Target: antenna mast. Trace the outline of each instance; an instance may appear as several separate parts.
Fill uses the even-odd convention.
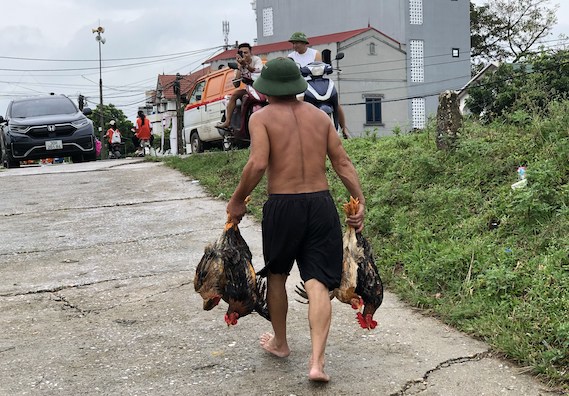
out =
[[[224,44],[225,50],[228,50],[229,46],[228,45],[228,37],[230,29],[229,26],[229,21],[222,21],[222,26],[224,38]]]

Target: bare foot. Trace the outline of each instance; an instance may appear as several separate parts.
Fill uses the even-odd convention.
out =
[[[272,354],[278,357],[286,357],[290,355],[290,350],[288,345],[280,346],[275,345],[274,335],[270,333],[265,333],[260,336],[260,344],[263,349]]]
[[[326,382],[330,381],[330,376],[325,373],[324,370],[324,363],[320,364],[313,361],[312,356],[310,360],[309,379],[309,380],[317,382]]]
[[[317,382],[328,382],[330,381],[330,377],[322,370],[315,368],[311,368],[308,375],[309,379],[309,380]]]

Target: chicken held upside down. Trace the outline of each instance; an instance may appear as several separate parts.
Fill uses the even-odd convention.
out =
[[[376,265],[373,258],[371,247],[366,239],[352,227],[348,225],[343,237],[343,265],[341,282],[339,287],[330,292],[330,299],[335,297],[340,301],[349,305],[358,312],[356,317],[361,327],[365,329],[374,329],[378,324],[372,317],[383,301],[383,285]],[[350,196],[350,201],[344,205],[344,210],[347,216],[357,213],[359,206],[359,200]],[[307,295],[302,284],[296,287],[297,294],[307,300]]]
[[[197,267],[194,282],[195,291],[199,293],[203,300],[203,310],[211,310],[222,300],[228,303],[228,308],[224,319],[228,326],[236,325],[239,319],[255,311],[268,320],[269,316],[265,298],[266,290],[266,281],[257,278],[252,262],[252,255],[236,224],[231,223],[228,219],[222,234],[214,244],[206,246],[204,253]]]

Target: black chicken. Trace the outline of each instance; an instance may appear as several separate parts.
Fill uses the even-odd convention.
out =
[[[266,281],[257,278],[252,262],[252,255],[236,224],[231,223],[228,219],[222,234],[214,244],[206,246],[204,254],[197,267],[194,282],[194,289],[203,297],[203,310],[210,310],[218,304],[222,298],[229,305],[224,319],[228,326],[236,325],[238,320],[254,311],[258,312],[263,317],[269,320],[268,308],[265,300],[266,290]]]

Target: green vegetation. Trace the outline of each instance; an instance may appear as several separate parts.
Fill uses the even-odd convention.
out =
[[[549,102],[567,99],[569,92],[569,50],[558,50],[548,53],[542,52],[526,57],[525,63],[502,63],[496,71],[485,76],[468,91],[470,96],[467,101],[467,105],[473,114],[480,115],[482,120],[489,122],[499,119],[507,119],[513,122],[524,123],[534,114],[547,114]]]
[[[423,309],[462,331],[482,339],[510,358],[557,385],[569,390],[569,102],[552,102],[547,109],[548,117],[520,117],[509,122],[496,122],[486,125],[467,120],[462,129],[458,146],[451,152],[438,151],[435,146],[433,125],[421,133],[381,138],[370,137],[348,140],[344,144],[359,172],[368,203],[365,234],[373,244],[375,257],[386,285],[410,304]],[[196,179],[214,196],[229,197],[236,185],[249,151],[244,150],[194,155],[186,159],[170,158],[164,160],[171,166]],[[331,189],[339,207],[349,196],[330,168]],[[258,219],[265,196],[265,184],[255,190],[250,210]],[[526,165],[528,183],[525,188],[513,190],[510,185],[517,181],[517,167]]]

